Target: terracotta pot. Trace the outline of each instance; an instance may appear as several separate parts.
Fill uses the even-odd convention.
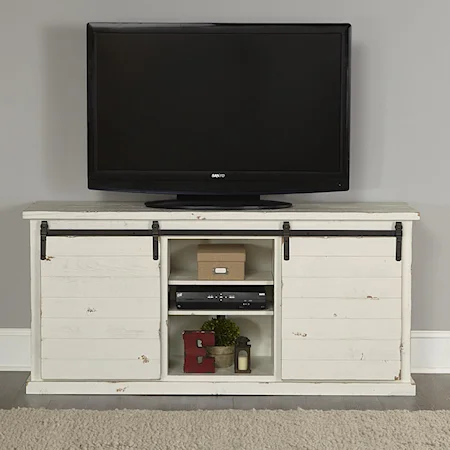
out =
[[[218,368],[226,368],[232,366],[234,362],[234,346],[213,346],[206,348],[208,355],[215,358],[215,366]]]

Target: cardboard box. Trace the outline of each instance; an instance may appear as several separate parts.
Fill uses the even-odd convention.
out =
[[[198,276],[198,280],[245,280],[245,268],[246,254],[244,245],[234,244],[203,244],[198,246],[197,254]]]

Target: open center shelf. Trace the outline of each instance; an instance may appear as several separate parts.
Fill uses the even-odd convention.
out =
[[[259,315],[250,315],[251,311],[215,311],[211,315],[207,316],[208,311],[201,311],[203,314],[189,314],[193,311],[186,311],[186,315],[176,314],[168,316],[168,369],[167,376],[179,379],[218,381],[241,381],[245,379],[260,380],[254,377],[263,377],[263,381],[271,381],[274,377],[274,320],[273,311],[261,311],[253,311]],[[188,330],[199,330],[204,322],[217,313],[228,316],[239,328],[242,335],[250,338],[251,350],[250,364],[251,368],[251,373],[234,373],[234,364],[228,368],[216,368],[216,373],[184,373],[183,369],[184,361],[184,354],[183,331]],[[180,314],[180,311],[173,311]]]
[[[274,355],[274,326],[275,322],[274,293],[274,239],[230,239],[226,238],[212,239],[177,239],[169,239],[169,251],[168,278],[169,292],[167,305],[168,333],[167,377],[169,381],[240,382],[247,380],[254,382],[268,382],[275,381]],[[225,316],[233,321],[239,327],[241,335],[250,338],[251,352],[250,363],[251,373],[235,373],[234,364],[227,368],[216,368],[214,373],[184,373],[184,352],[183,331],[200,330],[205,321],[216,316]],[[243,244],[246,250],[245,273],[245,280],[198,280],[198,272],[197,249],[200,244],[229,244]],[[180,304],[177,309],[176,295],[183,290],[187,292],[219,292],[227,299],[227,292],[258,292],[265,291],[266,309],[228,309],[223,309],[212,301],[205,310],[195,303],[195,309],[186,309]],[[226,300],[220,305],[226,308]],[[228,308],[234,308],[231,301]]]
[[[274,285],[273,271],[274,249],[273,239],[169,239],[169,285]],[[197,249],[200,244],[237,244],[244,245],[246,253],[245,270],[245,276],[244,280],[199,280],[197,270]]]

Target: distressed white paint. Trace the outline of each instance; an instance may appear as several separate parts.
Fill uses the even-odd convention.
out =
[[[374,297],[381,298],[397,298],[401,297],[402,283],[400,278],[328,278],[325,280],[322,278],[291,278],[283,278],[283,297],[320,298],[359,298],[364,297],[369,299]]]
[[[288,380],[292,379],[315,380],[394,380],[398,379],[400,366],[400,361],[324,361],[312,360],[308,361],[296,360],[282,360],[282,367],[283,379]]]
[[[94,256],[56,256],[42,262],[41,273],[42,277],[60,277],[64,276],[73,277],[102,277],[106,276],[123,277],[159,277],[159,269],[150,256]]]
[[[287,318],[312,319],[366,319],[401,318],[401,298],[393,299],[363,298],[359,299],[349,298],[301,298],[285,297],[283,300],[283,308],[286,312]]]
[[[294,220],[290,222],[292,229],[299,230],[319,229],[324,230],[345,230],[349,229],[360,230],[393,230],[396,222],[383,220],[376,221],[366,220],[349,220],[341,221],[329,220],[325,221],[311,220],[306,220],[298,221]],[[240,229],[245,230],[263,230],[279,228],[282,224],[279,220],[269,220],[263,216],[257,221],[252,220],[240,222]],[[202,211],[199,215],[200,219],[195,222],[197,229],[205,230],[220,229],[227,225],[223,223],[229,221],[229,211],[222,221],[205,219]],[[160,227],[168,230],[179,229],[189,229],[192,225],[192,220],[159,220]],[[108,223],[116,224],[116,221]]]
[[[159,339],[110,339],[106,338],[100,339],[44,339],[42,342],[42,359],[53,359],[94,360],[133,360],[138,359],[143,356],[153,360],[160,359],[160,343]]]
[[[70,298],[72,297],[64,298],[44,297],[42,300],[42,317],[45,318],[141,318],[154,318],[159,319],[160,315],[160,297],[124,298],[92,298],[86,297]]]
[[[52,236],[47,238],[47,257],[66,256],[144,256],[149,257],[152,253],[152,239],[148,237],[103,236],[87,237],[78,236],[72,237],[58,237]],[[87,222],[81,222],[79,227],[83,229],[88,229]],[[158,263],[153,261],[154,265]]]
[[[356,257],[346,256],[342,257],[324,256],[308,256],[304,257],[298,256],[293,256],[288,264],[283,265],[283,277],[318,278],[397,278],[401,277],[401,273],[402,265],[392,257],[376,257],[370,256]]]
[[[329,230],[379,230],[390,231],[395,229],[395,221],[379,220],[335,220],[331,219],[326,221],[310,220],[294,220],[289,222],[292,230],[308,230],[312,229]]]
[[[226,228],[235,228],[235,219],[230,219],[229,212],[226,213],[222,220],[214,220],[206,219],[203,212],[193,213],[193,218],[195,221],[195,228],[199,230],[212,230]],[[280,228],[280,221],[278,217],[276,220],[244,221],[240,223],[239,229],[246,230],[259,230],[276,229]],[[171,219],[167,220],[162,220],[158,219],[159,223],[161,229],[172,230],[188,229],[192,228],[193,220],[175,220]],[[187,236],[174,236],[175,239],[186,240],[191,239]],[[241,239],[249,240],[253,240],[256,238],[258,241],[262,238],[258,237],[249,236]],[[237,238],[235,237],[224,237],[225,239],[234,240]],[[198,238],[194,236],[192,239],[196,240]],[[210,237],[209,239],[213,240],[215,239]]]
[[[148,278],[146,277],[119,277],[112,276],[108,277],[41,277],[41,295],[44,297],[103,297],[120,298],[141,297],[145,298],[159,296],[160,290],[160,281],[159,277]]]
[[[295,339],[297,340],[283,340],[283,360],[302,360],[303,364],[307,364],[311,361],[319,360],[326,361],[386,361],[384,360],[396,361],[400,361],[400,339],[394,340],[360,340],[356,339],[346,340],[336,340],[338,339],[321,340]]]
[[[295,256],[283,264],[283,308],[282,379],[359,380],[393,380],[399,377],[400,362],[401,314],[401,276],[402,264],[392,256],[373,256],[389,254],[395,247],[395,240],[391,238],[334,238],[309,240],[305,238],[292,239],[295,253],[309,256]],[[329,251],[327,256],[319,254]]]
[[[404,383],[396,381],[356,382],[341,382],[337,381],[325,382],[316,381],[310,382],[301,381],[261,382],[242,381],[234,382],[192,382],[180,381],[162,382],[158,381],[152,382],[144,382],[128,381],[122,382],[68,381],[50,381],[46,382],[29,382],[26,389],[28,394],[80,394],[89,395],[93,394],[114,395],[158,395],[162,394],[169,395],[323,395],[354,396],[358,395],[365,396],[415,396],[416,388],[414,383]]]
[[[169,304],[168,300],[169,294],[168,288],[169,276],[171,268],[171,260],[169,256],[169,243],[167,238],[161,237],[159,241],[160,245],[160,250],[159,254],[161,261],[160,283],[161,297],[160,295],[161,307],[161,319],[159,336],[161,341],[161,379],[165,380],[167,376],[169,363],[169,353],[170,351],[169,346],[168,314]]]
[[[273,329],[274,330],[273,339],[274,374],[277,380],[281,380],[282,370],[281,364],[282,354],[282,285],[283,281],[282,274],[282,238],[277,238],[274,242],[274,306]]]
[[[218,221],[223,225],[219,228],[231,229],[236,228],[235,221],[258,221],[262,220],[273,221],[287,220],[292,221],[302,220],[321,221],[386,221],[390,222],[414,220],[419,220],[418,212],[405,203],[305,203],[300,203],[287,210],[238,211],[205,211],[155,210],[146,208],[143,202],[37,202],[26,209],[23,214],[24,219],[49,220],[136,220],[148,221],[150,227],[153,220],[163,221],[167,220],[174,221],[186,220],[192,223],[204,220]]]
[[[283,290],[282,379],[357,380],[394,380],[399,378],[401,338],[401,309],[402,263],[395,260],[395,238],[357,238],[292,238],[293,253],[306,256],[294,256],[283,264]]]
[[[83,220],[84,221],[76,220],[61,220],[49,220],[48,223],[50,229],[54,229],[75,230],[79,229],[100,230],[147,230],[152,227],[152,223],[148,221],[138,220]],[[136,236],[130,238],[135,240],[135,238],[143,240],[142,242],[148,242],[149,237]],[[85,239],[85,237],[78,236],[77,238]]]
[[[404,351],[410,324],[410,299],[405,298],[410,280],[405,274],[405,265],[411,244],[410,221],[418,219],[418,214],[405,204],[302,205],[287,211],[222,212],[154,211],[140,205],[95,203],[91,204],[39,205],[31,208],[24,216],[35,221],[32,227],[32,275],[35,279],[34,300],[33,351],[39,358],[27,391],[45,393],[48,387],[51,392],[82,393],[146,393],[269,394],[410,395],[416,391],[409,377],[409,353]],[[237,316],[241,329],[253,333],[248,325],[269,322],[251,339],[254,358],[265,356],[270,358],[270,371],[245,376],[197,375],[175,374],[169,362],[173,337],[169,337],[169,328],[178,330],[177,347],[180,340],[180,331],[203,317],[168,315],[168,294],[169,274],[190,267],[188,282],[195,284],[195,246],[202,241],[245,242],[249,250],[247,264],[248,273],[256,272],[255,283],[264,280],[274,285],[274,308],[271,316]],[[226,237],[214,239],[195,237],[160,238],[160,259],[152,260],[152,237],[48,237],[47,242],[47,261],[39,261],[39,219],[49,221],[50,228],[97,229],[150,229],[152,220],[158,220],[162,228],[223,229],[281,229],[283,221],[290,220],[292,229],[373,229],[392,230],[396,221],[402,221],[405,228],[403,251],[406,257],[403,262],[395,262],[395,238],[374,237],[368,238],[291,238],[291,261],[283,261],[282,238],[258,237],[241,239]],[[95,383],[93,380],[126,380],[122,383]],[[45,384],[39,383],[41,362],[44,370]],[[161,381],[137,383],[131,380],[147,380],[161,377]],[[300,380],[329,380],[324,383],[308,383]],[[394,381],[402,365],[402,380]],[[359,380],[359,383],[342,383],[338,380]],[[268,271],[271,277],[260,277],[263,271]],[[144,356],[155,364],[142,362]],[[281,380],[294,377],[296,382]]]
[[[155,339],[159,338],[159,333],[160,319],[132,319],[126,318],[104,319],[90,318],[86,319],[42,318],[42,338],[45,339],[102,339],[144,338]]]
[[[305,339],[346,339],[350,340],[361,339],[400,339],[401,335],[401,319],[291,319],[288,312],[283,311],[282,336],[283,340],[288,339],[302,340]]]
[[[149,360],[145,363],[143,359],[136,359],[134,360],[121,360],[117,359],[109,360],[98,360],[44,359],[42,362],[42,378],[50,380],[118,380],[160,379],[160,360]]]
[[[399,378],[400,369],[402,264],[390,253],[395,249],[395,240],[391,238],[368,238],[336,238],[322,239],[292,238],[292,245],[296,254],[303,254],[309,256],[295,256],[283,263],[283,308],[282,379],[341,380],[394,380]]]
[[[336,256],[341,257],[345,256],[378,257],[395,257],[395,240],[391,237],[328,237],[293,237],[291,240],[291,256]]]

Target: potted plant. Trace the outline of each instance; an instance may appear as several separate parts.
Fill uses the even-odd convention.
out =
[[[234,347],[236,340],[240,335],[240,329],[233,321],[224,317],[218,317],[205,321],[201,328],[202,331],[214,331],[215,335],[215,346],[211,347],[206,347],[209,356],[215,357],[215,366],[218,368],[223,368],[230,367],[234,361]]]

